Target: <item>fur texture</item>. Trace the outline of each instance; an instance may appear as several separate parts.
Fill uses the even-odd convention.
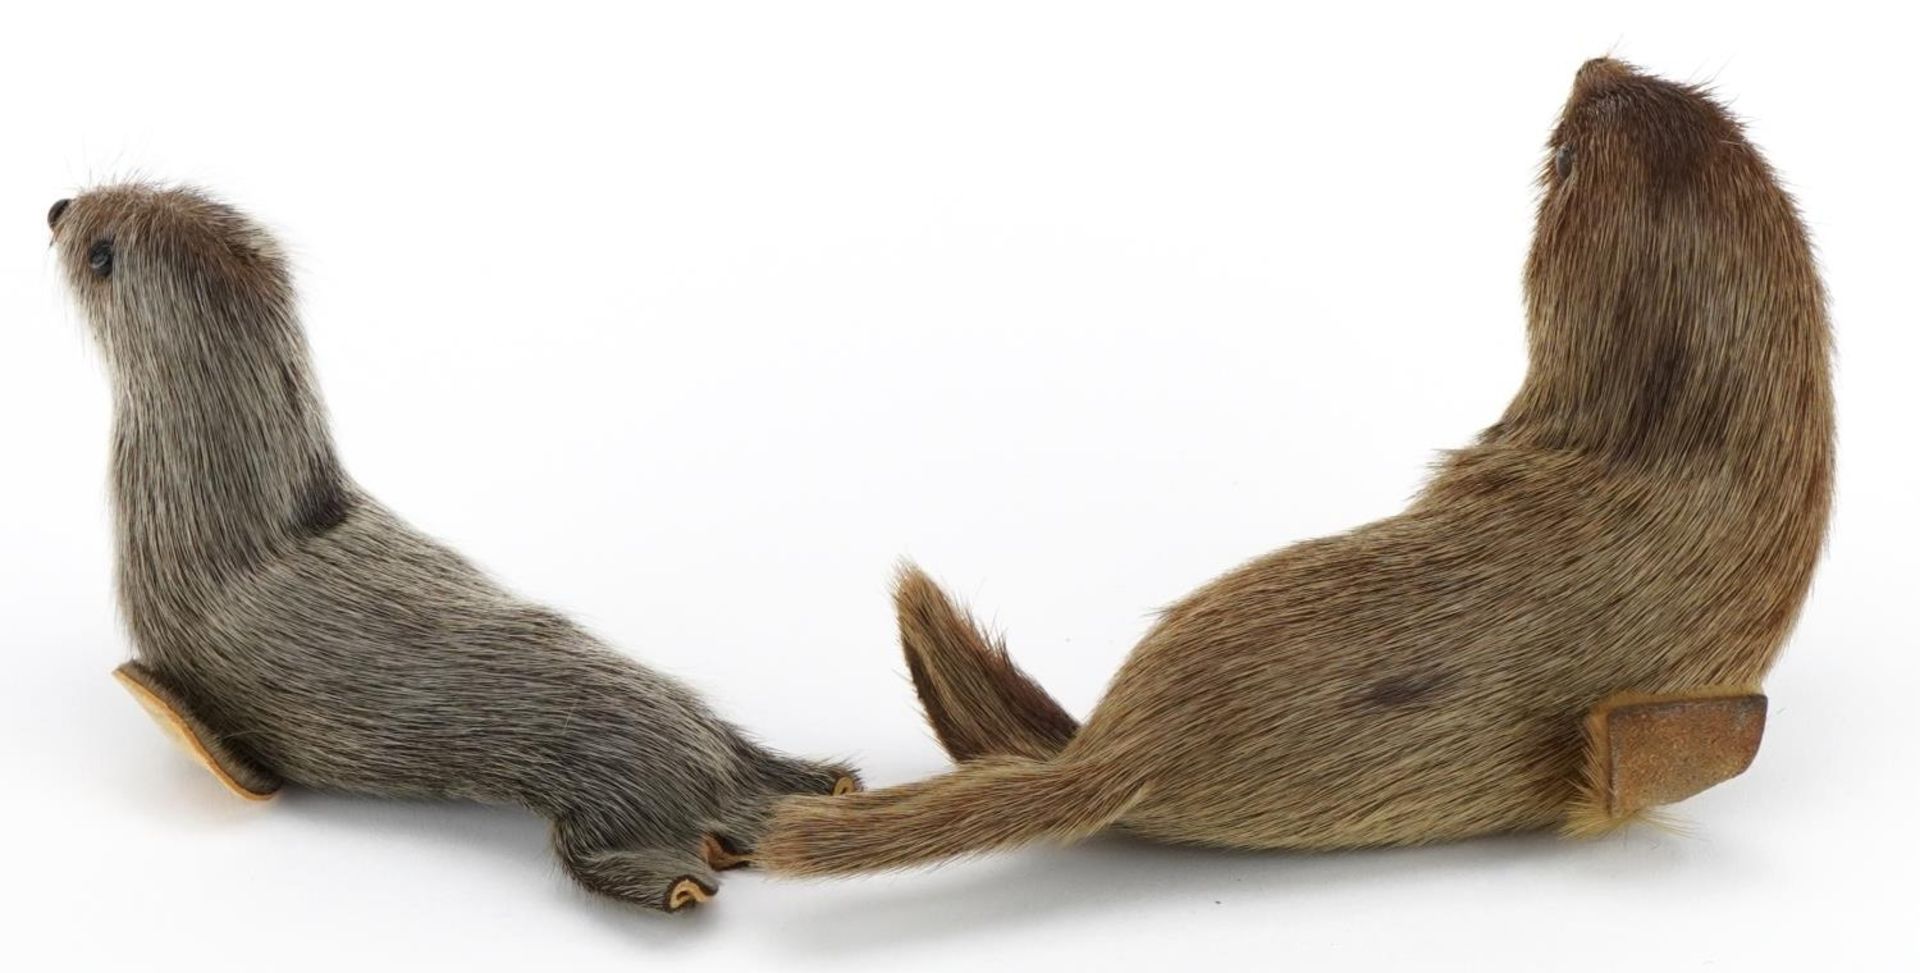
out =
[[[965,610],[953,604],[924,573],[910,565],[902,567],[894,594],[905,661],[929,723],[944,749],[958,762],[995,754],[1043,759],[1058,753],[1075,735],[1079,725],[1041,688],[1014,665],[1001,640],[984,632]]]
[[[237,211],[192,190],[123,185],[94,190],[56,207],[49,217],[70,287],[110,365],[115,403],[112,461],[120,603],[143,669],[226,749],[296,784],[389,797],[467,799],[524,806],[552,819],[556,848],[568,871],[592,890],[660,909],[702,900],[718,887],[705,846],[741,852],[755,845],[774,797],[849,787],[850,769],[785,757],[760,747],[713,713],[691,690],[618,654],[566,618],[507,592],[454,551],[420,534],[357,487],[339,467],[310,367],[285,260],[272,237]]]
[[[1526,281],[1530,370],[1505,415],[1472,445],[1449,455],[1408,511],[1339,536],[1289,546],[1220,577],[1167,610],[1125,663],[1083,728],[1058,744],[1056,705],[1036,699],[1029,682],[921,575],[909,571],[900,588],[903,640],[931,721],[962,765],[933,781],[870,792],[842,805],[804,797],[782,803],[761,849],[761,864],[792,875],[854,872],[1091,833],[1111,823],[1151,839],[1243,848],[1321,849],[1413,843],[1562,825],[1580,804],[1584,714],[1610,694],[1748,691],[1760,683],[1797,617],[1821,546],[1829,505],[1832,427],[1825,299],[1797,212],[1737,123],[1705,93],[1602,58],[1582,66],[1550,144]]]

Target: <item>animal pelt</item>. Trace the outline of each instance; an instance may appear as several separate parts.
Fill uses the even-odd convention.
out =
[[[714,867],[741,863],[756,843],[775,796],[847,790],[852,771],[771,752],[719,717],[689,688],[618,653],[563,616],[506,591],[458,553],[418,532],[358,487],[340,466],[315,383],[283,251],[266,231],[238,211],[192,189],[115,184],[58,204],[48,217],[68,284],[109,366],[114,399],[112,466],[120,606],[139,660],[126,673],[148,702],[181,712],[176,724],[204,740],[200,751],[269,793],[278,781],[386,797],[467,799],[524,806],[551,819],[556,850],[570,874],[592,890],[657,909],[704,901],[718,887]]]
[[[1072,840],[1114,825],[1147,839],[1252,849],[1324,849],[1426,842],[1523,829],[1594,828],[1578,817],[1597,797],[1583,792],[1586,714],[1617,694],[1718,699],[1756,689],[1795,623],[1822,544],[1830,497],[1832,425],[1825,298],[1797,211],[1739,125],[1706,93],[1603,58],[1583,65],[1549,143],[1525,285],[1530,368],[1507,412],[1472,444],[1449,454],[1407,511],[1344,534],[1285,547],[1228,573],[1165,610],[1079,727],[917,569],[904,572],[897,599],[909,668],[938,737],[961,765],[942,777],[831,802],[802,797],[783,802],[759,851],[762,865],[789,874],[845,873],[907,865],[1045,839]]]

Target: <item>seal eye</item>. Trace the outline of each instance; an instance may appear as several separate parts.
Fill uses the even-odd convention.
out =
[[[87,263],[90,270],[97,275],[104,278],[110,275],[113,267],[113,247],[111,241],[101,240],[92,244],[87,253]]]
[[[1555,152],[1553,161],[1556,173],[1559,179],[1565,180],[1569,177],[1573,166],[1574,150],[1570,144],[1563,144]]]

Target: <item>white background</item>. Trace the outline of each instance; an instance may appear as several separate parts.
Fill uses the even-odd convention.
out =
[[[543,2],[520,14],[91,3],[15,5],[0,15],[0,585],[1,967],[60,968],[936,969],[1916,969],[1916,581],[1917,259],[1912,25],[1855,17],[1837,5],[1701,10],[1614,3],[1301,14],[1265,4],[694,4],[610,14]],[[895,558],[914,557],[1009,633],[1018,658],[1083,714],[1156,609],[1247,556],[1396,511],[1435,455],[1493,421],[1523,372],[1520,278],[1543,143],[1578,64],[1608,50],[1671,77],[1715,82],[1802,202],[1825,265],[1837,334],[1843,468],[1829,554],[1799,631],[1771,684],[1768,742],[1750,773],[1680,807],[1691,835],[1641,831],[1587,845],[1537,837],[1344,855],[1232,855],[1103,840],[864,880],[795,884],[737,872],[698,915],[656,918],[578,894],[549,857],[541,822],[509,809],[395,804],[292,792],[263,807],[236,802],[171,747],[107,675],[129,650],[113,614],[105,470],[109,396],[95,356],[55,277],[43,215],[54,198],[128,173],[208,185],[282,231],[296,256],[309,331],[347,465],[367,489],[527,593],[566,609],[628,651],[705,689],[725,711],[783,749],[854,758],[881,785],[945,766],[915,710],[895,647],[887,588]]]

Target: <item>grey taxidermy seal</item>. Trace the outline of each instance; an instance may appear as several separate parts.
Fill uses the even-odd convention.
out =
[[[421,534],[355,486],[339,466],[310,367],[285,259],[272,236],[242,214],[194,190],[118,184],[55,203],[48,217],[65,275],[110,368],[115,402],[112,460],[120,605],[138,656],[118,673],[231,787],[261,797],[282,782],[389,797],[462,799],[523,806],[551,819],[555,849],[569,872],[590,890],[669,912],[704,900],[718,888],[714,870],[746,862],[774,797],[852,790],[852,770],[771,753],[716,716],[692,691],[610,649],[560,614],[512,595],[454,551]]]

